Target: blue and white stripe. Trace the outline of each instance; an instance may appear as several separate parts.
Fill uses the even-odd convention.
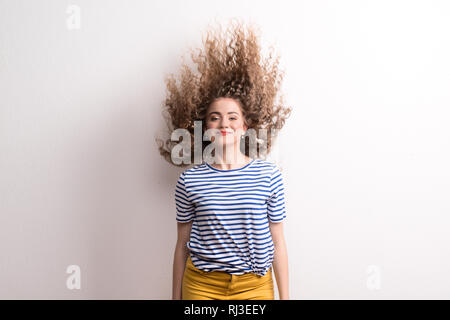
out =
[[[283,177],[277,165],[268,161],[254,158],[250,163],[240,169],[224,170],[217,169],[205,162],[186,170],[180,174],[175,190],[176,220],[181,223],[186,223],[192,221],[190,240],[186,245],[190,252],[193,264],[199,269],[206,271],[224,271],[228,273],[238,275],[250,272],[264,276],[272,264],[274,253],[274,247],[268,222],[282,222],[286,217]]]

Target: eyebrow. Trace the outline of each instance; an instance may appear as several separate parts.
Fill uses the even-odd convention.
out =
[[[220,115],[220,113],[215,111],[211,112],[207,115],[209,116],[213,114],[217,114]],[[238,115],[240,115],[236,112],[228,112],[228,114],[230,114],[234,113]]]

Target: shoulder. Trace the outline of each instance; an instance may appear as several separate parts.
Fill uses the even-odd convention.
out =
[[[274,174],[282,172],[279,166],[276,162],[270,160],[260,159],[256,159],[255,162],[255,167],[270,173],[270,174]]]
[[[205,163],[201,163],[203,164],[199,164],[191,166],[182,171],[179,175],[178,180],[183,180],[188,177],[192,175],[200,175],[205,172],[206,168],[207,168]]]

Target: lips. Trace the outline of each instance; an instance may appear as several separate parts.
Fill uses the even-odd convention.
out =
[[[222,136],[224,136],[228,134],[231,134],[231,132],[229,132],[221,130],[222,131],[220,131]]]

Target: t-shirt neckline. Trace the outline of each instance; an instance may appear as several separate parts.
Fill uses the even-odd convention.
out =
[[[226,170],[218,169],[214,167],[213,167],[208,163],[205,161],[206,166],[215,171],[222,172],[233,172],[242,170],[248,167],[253,163],[255,162],[255,159],[252,159],[249,163],[244,166],[240,168]]]

